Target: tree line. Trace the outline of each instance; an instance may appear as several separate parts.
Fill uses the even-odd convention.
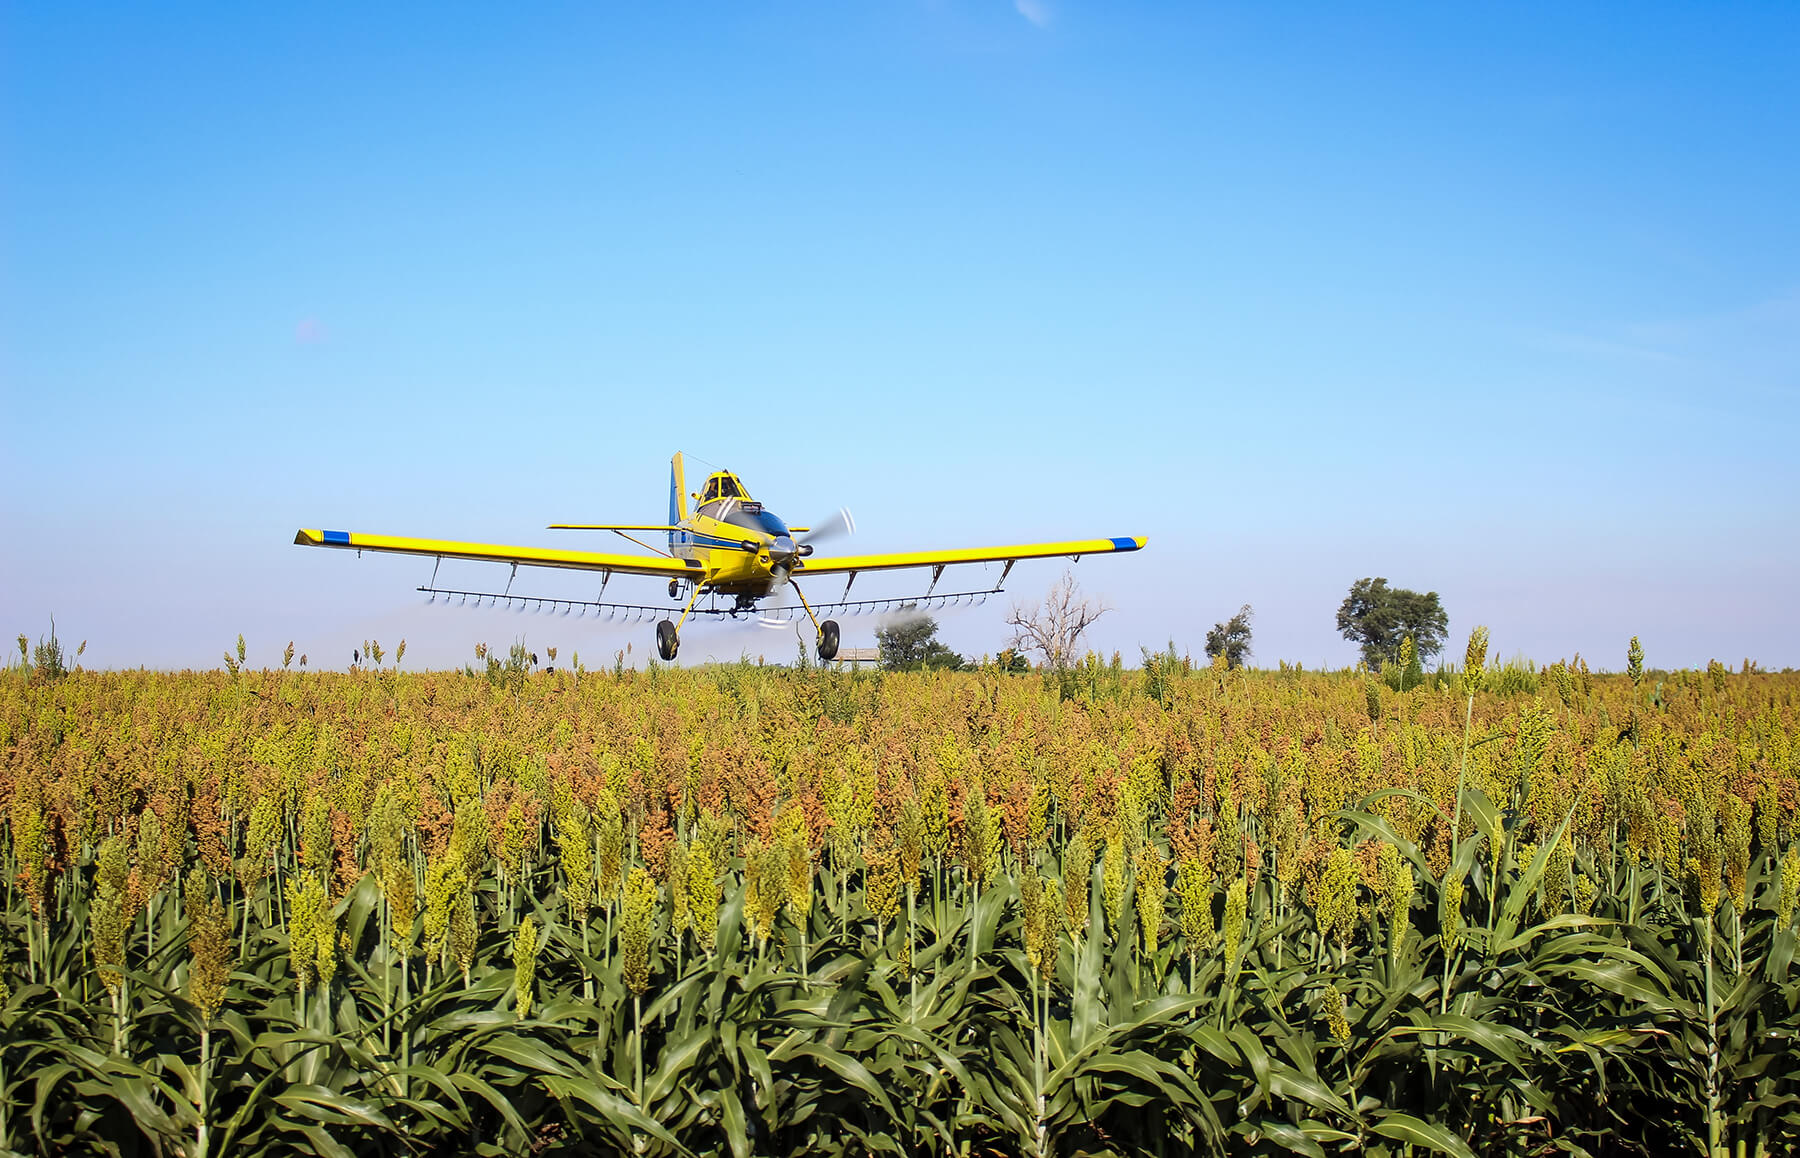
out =
[[[1354,581],[1336,614],[1336,628],[1344,638],[1359,645],[1361,662],[1373,671],[1395,664],[1411,670],[1442,651],[1449,624],[1439,594],[1391,586],[1386,577],[1365,577]],[[1067,573],[1043,602],[1012,607],[1007,622],[1014,630],[1008,646],[996,659],[1002,670],[1027,671],[1031,656],[1053,671],[1066,668],[1076,659],[1079,639],[1109,609],[1103,602],[1083,598],[1072,576]],[[961,670],[974,665],[935,637],[939,626],[930,615],[902,618],[875,629],[881,668],[894,671]],[[1209,660],[1224,660],[1228,667],[1242,667],[1253,654],[1253,607],[1247,603],[1228,619],[1214,624],[1206,636],[1204,651]]]

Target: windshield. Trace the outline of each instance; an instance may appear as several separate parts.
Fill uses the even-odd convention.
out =
[[[722,472],[709,477],[700,497],[702,503],[725,499],[744,499],[748,497],[738,480],[727,472]]]

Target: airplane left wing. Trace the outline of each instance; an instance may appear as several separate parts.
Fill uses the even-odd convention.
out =
[[[702,564],[674,558],[497,545],[309,529],[298,530],[294,540],[297,545],[411,554],[447,558],[510,563],[533,566],[649,575],[667,578],[705,574]]]
[[[981,548],[805,559],[795,571],[796,577],[918,567],[937,567],[968,563],[1013,562],[1026,559],[1127,552],[1142,549],[1148,540],[1142,537],[1108,538]]]

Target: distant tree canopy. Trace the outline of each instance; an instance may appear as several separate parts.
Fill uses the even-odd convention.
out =
[[[1080,638],[1089,626],[1109,610],[1104,601],[1084,599],[1072,572],[1066,572],[1044,601],[1027,605],[1014,603],[1005,622],[1015,630],[1009,646],[1014,650],[1038,654],[1047,668],[1057,672],[1068,670],[1077,660],[1076,649]]]
[[[1227,621],[1217,624],[1208,632],[1205,645],[1205,654],[1212,660],[1224,656],[1229,667],[1235,668],[1242,667],[1246,658],[1252,654],[1251,644],[1253,608],[1246,603]]]
[[[880,656],[881,669],[892,671],[932,670],[958,670],[965,666],[963,658],[936,639],[937,622],[928,615],[912,619],[905,619],[877,629],[875,633]]]
[[[1386,578],[1364,578],[1353,583],[1337,614],[1337,626],[1345,638],[1360,645],[1363,662],[1373,669],[1399,661],[1403,641],[1411,636],[1420,661],[1441,652],[1447,630],[1447,616],[1436,592],[1420,593],[1406,589],[1389,587]]]
[[[1025,674],[1032,668],[1028,659],[1022,652],[1010,647],[999,652],[994,661],[997,671],[1008,674]]]

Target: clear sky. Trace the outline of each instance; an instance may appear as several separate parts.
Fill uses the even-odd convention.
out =
[[[241,630],[257,666],[288,642],[339,667],[364,638],[409,639],[408,666],[461,664],[476,640],[578,649],[593,666],[652,629],[420,605],[430,561],[306,550],[290,543],[297,526],[537,544],[600,545],[546,522],[661,519],[673,450],[728,467],[791,522],[851,506],[857,552],[1147,534],[1146,552],[1079,563],[1080,583],[1113,606],[1091,641],[1136,660],[1140,644],[1201,651],[1206,627],[1253,603],[1257,662],[1349,663],[1333,615],[1351,581],[1368,574],[1443,596],[1456,654],[1470,626],[1490,624],[1497,653],[1621,668],[1627,639],[1640,634],[1652,665],[1800,664],[1800,68],[1800,7],[1791,4],[1321,5],[964,0],[664,5],[51,5],[6,2],[0,25],[0,629],[88,640],[91,666],[211,666]],[[682,658],[793,655],[791,636],[701,626],[685,634]],[[945,618],[946,641],[972,655],[1004,645],[1004,600]],[[522,572],[515,590],[591,596],[588,578]],[[1009,592],[1041,596],[1063,569],[1047,561],[1016,568]],[[665,601],[655,581],[618,579],[608,594]],[[507,573],[493,566],[452,577],[497,589]],[[872,644],[871,621],[847,621],[845,646]]]

